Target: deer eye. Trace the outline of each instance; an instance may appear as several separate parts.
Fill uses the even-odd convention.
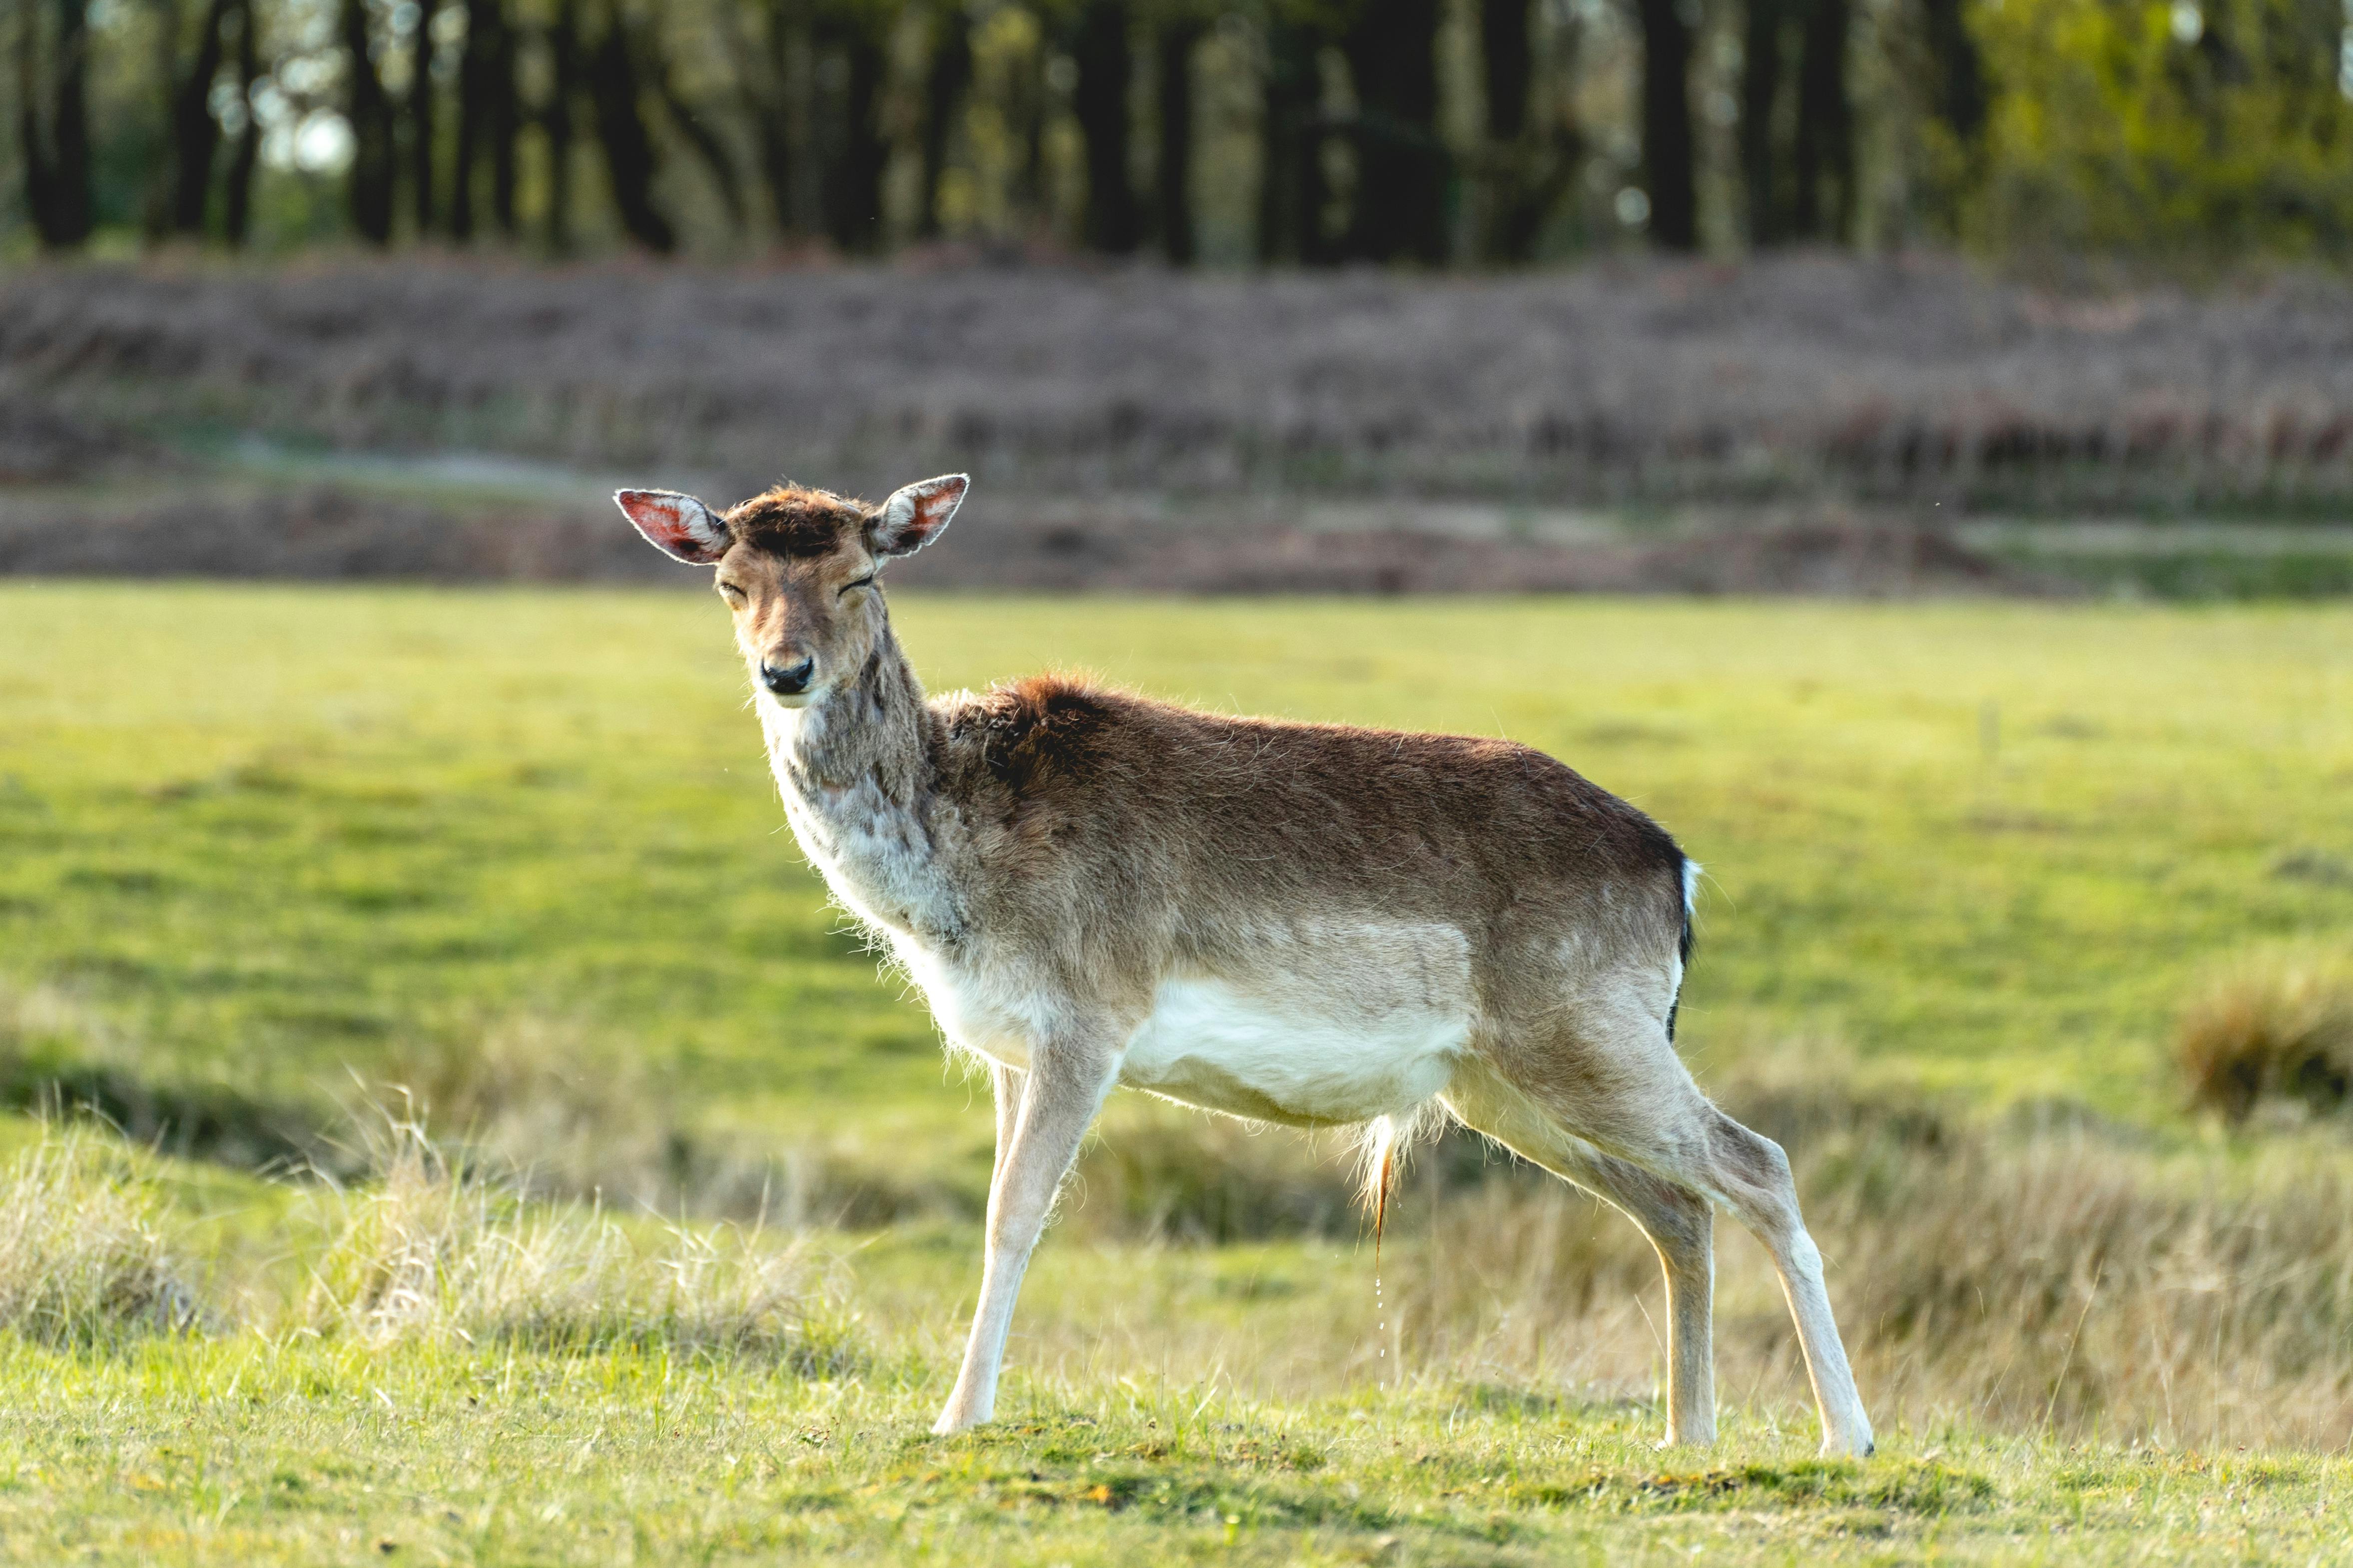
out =
[[[871,585],[875,580],[875,573],[871,572],[865,575],[846,584],[839,590],[838,596],[845,596],[851,590]]]
[[[722,582],[717,584],[720,593],[729,603],[739,605],[747,601],[747,595],[743,588],[737,584],[730,582]]]

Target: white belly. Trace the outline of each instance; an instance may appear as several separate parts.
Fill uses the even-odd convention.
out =
[[[1149,1013],[1122,1045],[1119,1082],[1199,1107],[1258,1120],[1309,1126],[1349,1123],[1405,1112],[1444,1089],[1473,1030],[1474,1010],[1467,939],[1451,924],[1293,921],[1255,932],[1248,970],[1230,973],[1171,973],[1156,984]],[[1019,963],[950,964],[905,939],[893,943],[952,1043],[1008,1067],[1027,1068],[1033,1041],[1051,1037],[1065,1010],[1059,999]]]
[[[1120,1082],[1203,1108],[1254,1119],[1309,1126],[1353,1122],[1404,1112],[1443,1089],[1472,1027],[1468,1007],[1429,1005],[1424,999],[1380,1010],[1322,995],[1248,990],[1215,977],[1166,980],[1155,991],[1154,1010],[1127,1043]]]

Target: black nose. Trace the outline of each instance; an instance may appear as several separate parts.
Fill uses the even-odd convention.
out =
[[[781,668],[763,661],[759,671],[761,683],[771,692],[781,696],[798,695],[807,691],[814,668],[814,658],[805,658],[795,665]]]

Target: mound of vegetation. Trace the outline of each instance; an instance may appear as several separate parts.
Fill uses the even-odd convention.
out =
[[[1246,489],[1474,495],[1539,502],[1846,495],[1902,500],[2163,508],[2233,503],[2325,511],[2353,492],[2353,316],[2342,287],[2316,281],[2203,298],[2157,289],[2081,308],[1934,259],[1875,262],[1810,256],[1722,268],[1597,267],[1552,276],[1429,282],[1392,276],[1227,277],[963,268],[920,272],[528,271],[459,263],[325,266],[291,274],[34,270],[0,282],[0,388],[100,427],[273,430],[348,447],[458,447],[525,452],[747,494],[782,473],[878,494],[923,471],[974,470],[983,494],[1229,493]]]

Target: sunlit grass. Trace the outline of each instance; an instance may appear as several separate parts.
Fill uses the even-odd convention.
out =
[[[942,1068],[926,1016],[843,932],[784,828],[719,612],[696,595],[6,585],[0,604],[0,973],[66,989],[125,1031],[153,1067],[290,1093],[523,1011],[598,1031],[667,1076],[700,1113],[877,1158],[914,1129],[971,1173],[987,1129]],[[2343,610],[1521,602],[1166,604],[911,598],[896,607],[908,647],[935,689],[1061,666],[1215,708],[1506,734],[1547,749],[1658,815],[1710,868],[1686,1038],[1702,1063],[1791,1035],[1841,1040],[1865,1068],[2002,1099],[2065,1096],[2129,1118],[2163,1120],[2179,1105],[2165,1048],[2188,975],[2255,940],[2353,934],[2353,884],[2295,869],[2353,862],[2353,612]]]
[[[783,828],[718,611],[697,595],[6,584],[0,612],[0,1085],[101,1089],[124,1109],[220,1123],[216,1154],[251,1161],[287,1126],[348,1139],[345,1107],[406,1089],[448,1110],[455,1141],[555,1192],[616,1194],[603,1213],[436,1184],[358,1149],[346,1192],[84,1144],[22,1258],[125,1236],[205,1311],[81,1319],[105,1332],[0,1331],[0,1557],[244,1562],[745,1560],[1430,1562],[1947,1560],[2325,1558],[2347,1479],[2343,1341],[2341,1137],[2328,1126],[2211,1148],[2174,1064],[2178,1018],[2211,966],[2276,940],[2341,952],[2353,931],[2353,613],[2339,609],[1513,603],[1134,604],[908,598],[904,638],[935,689],[1060,666],[1228,710],[1509,734],[1551,751],[1660,816],[1711,869],[1683,1039],[1743,1115],[1785,1121],[1886,1451],[1868,1467],[1813,1465],[1811,1414],[1762,1256],[1726,1226],[1721,1297],[1726,1444],[1708,1457],[1658,1454],[1656,1264],[1618,1217],[1517,1179],[1408,1205],[1379,1265],[1327,1210],[1336,1190],[1282,1133],[1204,1135],[1125,1100],[1029,1278],[998,1428],[930,1439],[977,1269],[976,1227],[941,1215],[877,1234],[781,1234],[771,1255],[619,1194],[676,1196],[681,1130],[778,1159],[742,1177],[786,1226],[831,1214],[792,1177],[804,1165],[971,1195],[987,1171],[986,1094],[946,1073],[922,1008],[841,931]],[[1199,1177],[1187,1224],[1236,1205],[1293,1205],[1244,1246],[1147,1244],[1179,1166]],[[47,1155],[23,1122],[0,1118],[0,1149]],[[1845,1123],[1859,1090],[1896,1107]]]

